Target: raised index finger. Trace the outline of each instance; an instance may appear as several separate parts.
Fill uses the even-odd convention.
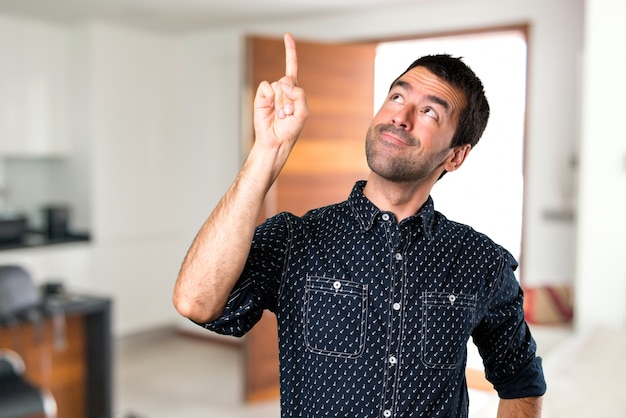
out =
[[[284,37],[285,51],[286,65],[285,76],[290,78],[293,80],[293,84],[297,85],[298,62],[297,58],[295,41],[293,37],[290,33],[285,33]]]

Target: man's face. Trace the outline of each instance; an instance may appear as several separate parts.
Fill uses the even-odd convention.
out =
[[[410,70],[394,83],[384,103],[373,119],[368,130],[366,140],[366,151],[368,164],[373,172],[388,180],[398,182],[410,182],[419,181],[432,176],[438,177],[444,169],[444,165],[453,153],[451,141],[457,127],[460,113],[466,104],[465,96],[461,91],[438,78],[424,67],[417,67]]]

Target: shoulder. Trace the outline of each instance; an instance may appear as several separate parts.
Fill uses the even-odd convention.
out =
[[[511,253],[484,233],[476,230],[469,225],[449,219],[439,212],[435,211],[434,222],[433,228],[436,236],[440,238],[458,242],[467,251],[478,252],[498,260],[503,265],[508,265],[514,269],[519,265]]]
[[[258,228],[267,229],[302,226],[316,223],[325,222],[331,219],[348,215],[350,210],[346,202],[339,203],[313,209],[302,215],[297,215],[290,212],[284,211],[267,218],[263,222]]]
[[[343,220],[350,215],[350,207],[345,201],[343,202],[329,205],[313,209],[300,216],[289,212],[281,212],[273,218],[277,218],[272,222],[278,222],[287,223],[294,226],[302,226],[320,224],[326,224],[334,220],[339,219]]]

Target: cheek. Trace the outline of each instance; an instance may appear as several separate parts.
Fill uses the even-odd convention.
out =
[[[424,148],[429,150],[429,152],[438,155],[448,152],[450,149],[452,142],[453,131],[449,130],[443,131],[422,126],[414,130],[412,133],[419,142]]]
[[[456,127],[451,125],[441,126],[437,124],[437,122],[430,119],[425,119],[427,116],[423,116],[419,123],[415,125],[414,131],[416,131],[415,135],[424,140],[429,142],[432,147],[441,149],[448,148],[452,145],[452,139],[456,131]]]

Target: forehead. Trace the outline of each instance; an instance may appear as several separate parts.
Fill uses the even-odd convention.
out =
[[[424,67],[418,66],[408,71],[396,80],[392,86],[392,89],[397,88],[403,88],[409,90],[418,96],[425,96],[445,101],[448,105],[450,111],[454,113],[462,110],[465,106],[467,102],[463,91],[440,78]]]

